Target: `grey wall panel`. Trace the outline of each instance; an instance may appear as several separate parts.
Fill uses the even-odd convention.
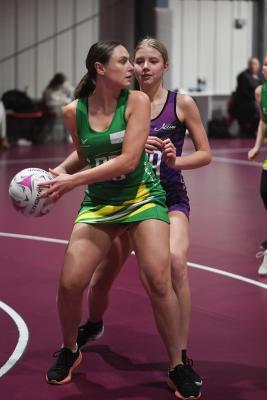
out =
[[[14,27],[14,29],[17,29],[17,48],[19,51],[23,50],[29,46],[33,45],[35,41],[35,0],[25,0],[23,1],[17,1],[17,26]]]
[[[73,84],[75,83],[73,75],[73,36],[71,30],[57,36],[57,42],[56,65],[56,71],[59,72],[63,72],[67,77],[69,81]]]
[[[183,2],[178,0],[169,0],[169,5],[172,16],[172,35],[171,48],[168,48],[170,64],[171,76],[171,82],[170,87],[174,89],[181,88],[183,80],[182,58],[181,55],[183,51],[183,28],[184,24],[183,17]]]
[[[196,86],[196,81],[198,77],[207,79],[207,89],[218,94],[228,94],[234,89],[236,76],[241,70],[245,68],[252,51],[253,17],[253,0],[219,0],[169,0],[169,7],[172,12],[173,19],[172,28],[172,40],[171,50],[169,47],[171,66],[171,88],[187,88]],[[234,23],[236,18],[244,19],[245,23],[242,29],[236,29]]]
[[[207,90],[212,91],[214,90],[214,68],[213,57],[215,46],[215,3],[209,0],[200,2],[199,23],[198,48],[198,75],[201,79],[205,78],[207,83]]]
[[[89,21],[91,22],[84,23],[78,26],[76,32],[76,45],[74,46],[75,52],[75,57],[74,55],[75,63],[75,68],[76,74],[74,78],[76,83],[78,83],[83,75],[86,73],[85,60],[89,49],[92,44],[97,40],[94,34],[94,30],[93,25],[97,22]]]
[[[133,0],[124,0],[122,3],[117,0],[100,0],[100,8],[101,22],[99,32],[99,36],[100,40],[114,39],[122,42],[127,48],[127,49],[131,55],[134,51],[135,29],[134,25],[135,17],[135,6]]]
[[[225,94],[229,93],[231,91],[230,84],[231,79],[229,66],[232,61],[231,56],[230,47],[232,35],[231,2],[226,0],[224,1],[217,2],[216,7],[216,32],[215,55],[215,82],[214,89],[216,93]]]
[[[56,11],[57,15],[57,32],[59,32],[65,29],[67,29],[72,25],[73,21],[73,14],[74,0],[57,0],[57,7]]]
[[[18,75],[18,81],[17,88],[21,90],[26,91],[30,96],[35,97],[35,66],[34,49],[30,49],[30,50],[24,52],[18,55],[17,61],[18,69],[17,67]]]
[[[55,34],[56,26],[56,6],[55,8],[56,3],[55,0],[49,0],[41,1],[43,0],[38,0],[37,23],[37,31],[38,41],[48,38]]]
[[[182,86],[186,88],[196,86],[196,81],[198,73],[198,25],[199,21],[198,16],[198,0],[189,0],[184,2],[183,10],[183,14],[182,16],[184,21],[183,28],[183,39],[184,41],[182,53],[181,55],[182,59],[183,77]]]
[[[6,91],[15,88],[15,63],[14,58],[12,58],[0,64],[0,79],[1,87],[0,96]]]
[[[172,34],[171,36],[172,28],[172,13],[170,9],[166,8],[156,8],[156,25],[157,37],[164,43],[168,50],[172,48]],[[166,73],[164,76],[164,82],[167,87],[171,87],[172,81],[171,77],[172,73],[172,69],[170,68]]]
[[[15,49],[15,5],[14,0],[1,0],[0,23],[0,60],[14,53]]]
[[[99,1],[97,0],[89,0],[91,1],[85,0],[76,0],[76,6],[77,4],[76,13],[76,22],[78,22],[82,21],[87,18],[91,18],[90,17],[94,18],[95,15],[98,14],[99,10]]]
[[[231,77],[231,89],[234,89],[236,85],[236,78],[237,74],[246,68],[248,59],[252,54],[252,25],[250,22],[252,19],[252,3],[244,1],[235,1],[233,5],[233,20],[240,19],[244,20],[244,25],[242,29],[237,29],[233,28],[232,55],[231,60],[232,58],[231,68],[232,66]]]
[[[53,62],[49,62],[48,60],[53,60],[54,54],[54,40],[52,39],[37,46],[37,89],[36,91],[37,97],[41,97],[43,91],[46,86],[53,76],[55,71],[54,70],[54,66]]]

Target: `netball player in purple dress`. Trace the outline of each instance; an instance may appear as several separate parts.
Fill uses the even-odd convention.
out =
[[[163,77],[168,68],[168,54],[164,45],[155,38],[145,38],[138,44],[135,54],[135,74],[141,90],[149,96],[151,103],[151,126],[146,148],[150,160],[154,168],[155,173],[160,177],[161,183],[166,192],[166,197],[170,220],[170,243],[172,262],[172,282],[179,302],[180,314],[180,342],[181,358],[187,373],[197,386],[202,386],[202,378],[192,369],[192,363],[187,354],[187,348],[190,314],[190,292],[187,268],[187,256],[189,244],[189,215],[190,209],[188,196],[181,170],[198,168],[208,164],[211,160],[211,152],[207,137],[196,104],[190,96],[169,91],[163,87]],[[94,340],[103,334],[103,316],[108,304],[108,293],[113,281],[127,257],[131,248],[130,243],[125,235],[116,239],[112,251],[115,256],[111,257],[96,270],[89,289],[89,319],[86,324],[80,327],[77,342],[82,347],[89,340]],[[186,131],[187,129],[194,145],[195,151],[191,154],[181,156]],[[110,268],[110,263],[117,263],[117,268]],[[111,272],[110,279],[105,271],[108,267]],[[173,371],[169,371],[170,378]],[[146,282],[142,282],[145,287]]]

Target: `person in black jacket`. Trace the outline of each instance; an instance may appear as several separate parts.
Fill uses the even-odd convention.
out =
[[[259,121],[259,112],[258,107],[256,103],[255,96],[255,89],[263,82],[263,78],[260,72],[260,64],[259,60],[255,57],[251,57],[248,62],[248,66],[246,70],[242,71],[237,78],[237,85],[236,90],[233,96],[232,114],[237,120],[239,124],[240,130],[240,136],[250,137],[254,137],[256,132]]]

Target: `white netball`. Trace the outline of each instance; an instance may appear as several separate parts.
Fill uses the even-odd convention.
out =
[[[48,213],[53,207],[54,203],[46,205],[47,199],[40,198],[40,194],[43,189],[38,186],[38,183],[42,181],[48,181],[53,179],[53,175],[46,171],[42,169],[38,168],[26,168],[16,174],[10,183],[9,190],[9,195],[13,205],[15,209],[21,213],[26,216],[30,216],[37,217],[42,216]]]

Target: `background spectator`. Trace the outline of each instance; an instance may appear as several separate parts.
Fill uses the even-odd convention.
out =
[[[258,107],[256,103],[255,96],[255,91],[256,87],[260,85],[263,81],[263,77],[260,71],[260,63],[258,59],[254,57],[249,59],[247,69],[243,71],[238,75],[237,80],[237,85],[236,90],[233,94],[230,104],[229,111],[233,119],[237,119],[239,126],[239,132],[240,136],[250,137],[254,137],[256,132],[259,121],[259,112]]]

